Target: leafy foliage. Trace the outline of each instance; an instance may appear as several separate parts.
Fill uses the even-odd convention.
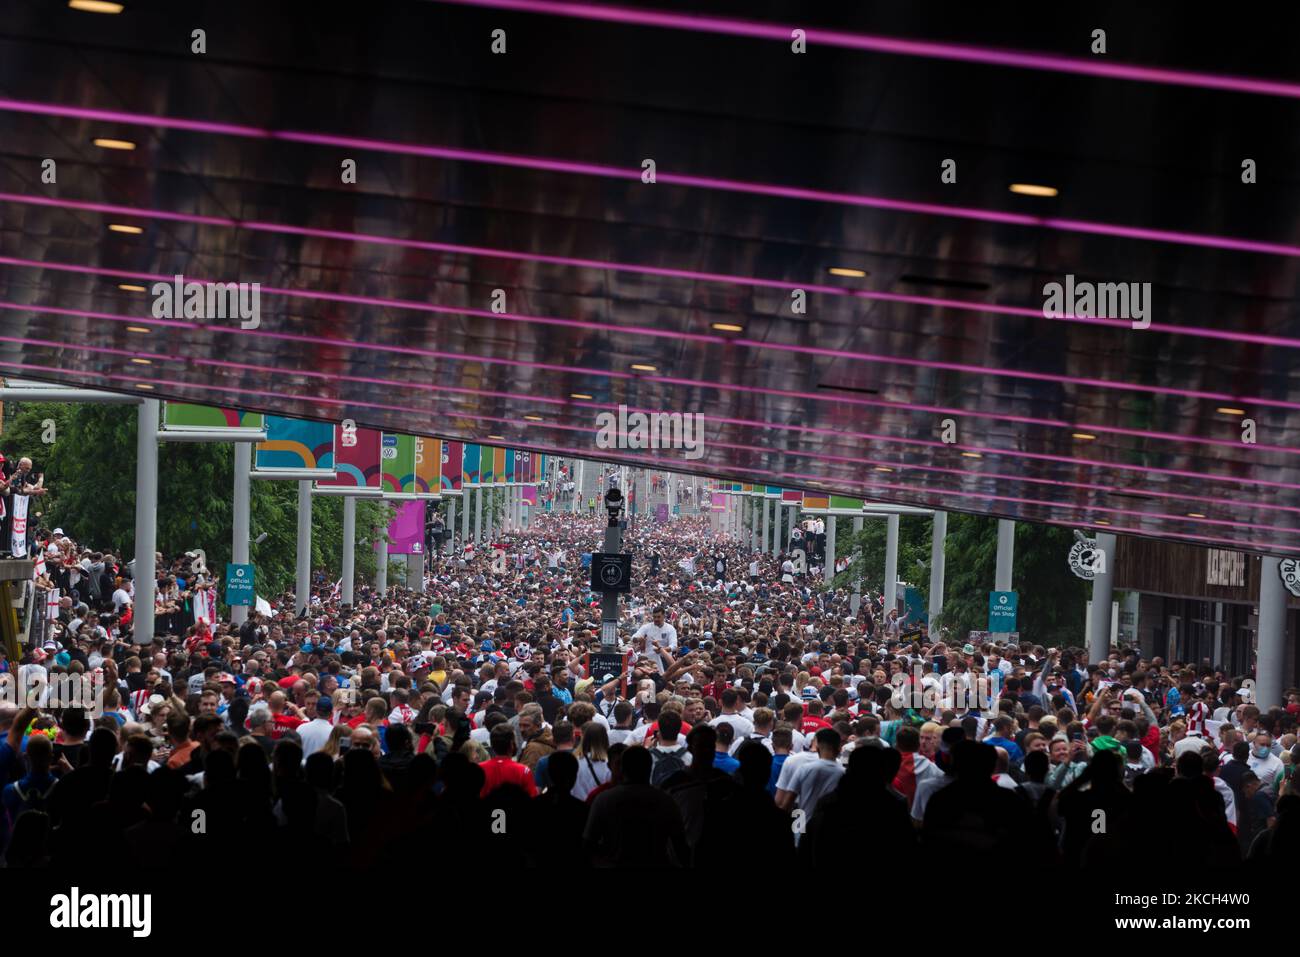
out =
[[[1019,593],[1018,624],[1022,637],[1044,645],[1082,643],[1085,604],[1090,595],[1088,584],[1070,573],[1065,558],[1074,540],[1069,529],[1018,521],[1016,525],[1013,588]],[[997,519],[950,512],[945,552],[944,607],[940,623],[952,638],[988,629],[988,597],[995,580]],[[886,522],[882,519],[866,519],[862,533],[853,535],[849,519],[841,518],[837,527],[837,554],[855,556],[849,567],[834,578],[833,587],[849,587],[856,578],[863,578],[866,590],[878,594],[883,586]],[[898,577],[918,588],[928,605],[932,521],[925,516],[900,517]]]
[[[44,527],[61,527],[82,544],[128,557],[134,556],[137,410],[134,406],[86,404],[24,403],[6,406],[6,419],[0,443],[7,457],[30,456],[50,488],[38,520]],[[199,547],[205,551],[209,567],[221,578],[231,555],[232,528],[233,446],[229,444],[178,443],[159,443],[157,547],[167,558]],[[251,539],[265,531],[268,539],[250,548],[260,595],[274,595],[293,588],[296,561],[297,487],[293,481],[253,481],[250,494]],[[341,575],[343,499],[316,495],[312,508],[312,567],[335,580]],[[356,569],[358,579],[369,579],[375,572],[374,533],[384,534],[394,511],[388,503],[358,499]],[[43,421],[54,419],[57,439],[50,445],[41,444]]]

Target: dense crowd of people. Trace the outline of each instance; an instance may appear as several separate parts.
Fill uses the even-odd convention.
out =
[[[707,516],[630,523],[623,544],[633,555],[634,590],[623,602],[615,670],[601,657],[599,596],[590,590],[589,556],[601,546],[605,517],[553,512],[478,548],[454,538],[429,558],[422,589],[358,590],[350,606],[322,575],[303,616],[287,600],[236,625],[219,612],[215,587],[191,555],[160,564],[156,635],[148,645],[134,641],[132,571],[117,556],[86,548],[59,529],[32,539],[44,624],[19,661],[4,660],[0,724],[0,850],[8,867],[123,862],[134,868],[167,867],[202,849],[228,857],[283,852],[279,860],[408,866],[424,850],[445,861],[485,855],[496,865],[698,866],[903,860],[1025,865],[1113,866],[1137,853],[1165,868],[1300,857],[1299,694],[1290,688],[1284,707],[1258,708],[1249,675],[1230,675],[1210,662],[1164,661],[1121,646],[1094,663],[1081,648],[932,634],[867,594],[855,615],[849,591],[819,587],[816,521],[801,525],[790,543],[810,563],[750,551],[749,543],[713,534]],[[96,682],[94,706],[68,706],[50,693],[57,678],[72,675]]]

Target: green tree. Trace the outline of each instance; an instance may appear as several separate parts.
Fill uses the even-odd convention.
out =
[[[1069,529],[1018,521],[1016,525],[1013,586],[1018,593],[1018,628],[1023,638],[1047,645],[1082,642],[1085,604],[1089,596],[1088,584],[1070,573],[1065,558],[1074,540]],[[952,638],[964,637],[969,631],[985,631],[988,625],[988,597],[995,580],[997,520],[991,517],[950,513],[945,550],[945,588],[943,612],[939,623]],[[862,533],[852,534],[849,518],[841,518],[837,527],[837,555],[854,555],[851,565],[833,579],[832,588],[850,587],[855,579],[863,578],[865,590],[878,594],[882,588],[887,523],[881,519],[866,519]],[[898,577],[916,587],[928,605],[932,522],[928,516],[900,516]]]
[[[44,466],[50,491],[38,520],[47,527],[61,526],[80,543],[130,558],[134,555],[137,412],[134,406],[93,404],[25,403],[8,414],[2,439],[6,454],[29,455],[41,469],[40,454],[47,456]],[[159,444],[157,547],[167,558],[201,548],[214,575],[221,579],[231,556],[232,525],[233,444],[169,443]],[[251,538],[267,533],[261,545],[250,545],[259,593],[268,597],[294,588],[296,562],[297,488],[295,482],[253,481],[250,494]],[[316,495],[313,499],[312,566],[336,578],[341,574],[343,499]],[[362,581],[374,575],[373,528],[385,532],[394,511],[387,503],[362,499],[357,501],[356,575]],[[55,421],[56,441],[47,447],[39,441],[48,419]]]
[[[0,434],[0,449],[9,461],[16,464],[18,459],[25,456],[32,459],[36,474],[49,472],[51,453],[60,438],[67,434],[72,415],[72,407],[65,403],[45,403],[24,402],[5,404],[2,430]],[[59,493],[59,486],[50,482],[54,476],[50,473],[47,477],[47,486],[50,490],[40,503],[41,520],[52,510]]]

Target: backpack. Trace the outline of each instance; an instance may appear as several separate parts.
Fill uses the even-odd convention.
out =
[[[24,805],[23,809],[41,812],[47,812],[48,798],[58,781],[53,781],[44,792],[34,789],[28,792],[23,790],[20,782],[14,781],[13,786],[15,794]]]
[[[674,751],[665,751],[657,748],[652,751],[652,764],[651,785],[661,787],[675,774],[686,769],[684,757],[688,749],[684,746]]]

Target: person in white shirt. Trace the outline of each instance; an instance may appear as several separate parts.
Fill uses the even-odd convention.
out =
[[[333,729],[333,725],[330,719],[332,712],[332,702],[328,696],[323,695],[318,699],[316,707],[317,716],[310,721],[298,726],[296,730],[301,740],[304,760],[312,754],[324,747]]]
[[[731,725],[735,733],[734,740],[744,740],[754,733],[754,724],[737,711],[737,706],[739,702],[739,695],[734,689],[728,688],[722,692],[720,701],[722,713],[708,723],[714,727],[726,723]]]
[[[658,663],[660,672],[664,669],[660,650],[674,651],[678,643],[677,631],[672,624],[666,622],[664,608],[660,606],[654,609],[651,622],[644,623],[633,635],[633,647],[639,652],[646,654]]]
[[[815,734],[816,748],[816,757],[801,761],[799,755],[791,755],[782,767],[777,786],[776,805],[785,811],[797,806],[808,819],[814,814],[818,803],[824,795],[836,789],[844,774],[844,768],[838,761],[841,743],[838,733],[831,729],[823,728]],[[787,779],[786,771],[794,761],[799,761]]]
[[[1260,731],[1254,737],[1252,741],[1252,748],[1248,763],[1250,770],[1254,772],[1264,787],[1272,789],[1275,781],[1283,769],[1284,765],[1278,756],[1272,753],[1272,737],[1268,732]]]

